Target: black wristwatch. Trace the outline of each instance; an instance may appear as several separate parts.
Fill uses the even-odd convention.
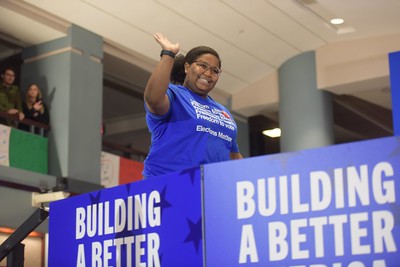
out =
[[[160,57],[164,56],[162,55],[167,55],[173,58],[175,58],[175,53],[171,52],[173,51],[167,50],[161,50]]]

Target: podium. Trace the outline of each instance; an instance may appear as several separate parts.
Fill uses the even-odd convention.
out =
[[[169,267],[196,266],[218,267],[225,266],[263,266],[274,267],[283,266],[342,267],[382,266],[399,267],[400,256],[400,137],[389,137],[379,139],[287,153],[210,164],[141,181],[89,193],[50,203],[49,230],[49,267],[92,266],[165,266]]]

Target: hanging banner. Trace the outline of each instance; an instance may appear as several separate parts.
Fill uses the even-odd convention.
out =
[[[9,166],[9,143],[10,137],[11,127],[10,127],[0,124],[0,165]]]
[[[48,142],[47,138],[0,124],[0,165],[9,166],[21,169],[47,174],[48,172]]]
[[[142,180],[143,179],[143,175],[142,174],[144,166],[143,162],[140,162],[125,158],[121,157],[120,158],[120,167],[119,180],[119,184],[123,184],[130,183],[136,181]]]
[[[46,174],[48,173],[48,139],[44,137],[17,129],[12,129],[10,135],[10,146],[9,150],[10,166],[22,169],[36,172]]]
[[[126,158],[106,152],[101,152],[101,167],[100,184],[106,188],[107,188],[136,181],[142,180],[143,162],[139,162]]]
[[[119,185],[120,160],[120,157],[116,155],[109,153],[105,152],[101,152],[101,173],[100,177],[101,181],[101,185],[107,188]]]
[[[400,257],[400,137],[389,137],[369,141],[352,143],[321,148],[232,161],[204,166],[204,189],[206,252],[206,267],[231,266],[308,267],[399,267]]]
[[[202,267],[203,260],[200,168],[193,168],[180,173],[173,173],[155,178],[122,185],[50,203],[49,238],[49,267],[118,266],[144,266],[148,267],[169,266],[181,266]]]

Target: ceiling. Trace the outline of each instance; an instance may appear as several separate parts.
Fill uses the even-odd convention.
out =
[[[63,1],[41,0],[0,0],[0,53],[1,59],[17,53],[24,47],[65,36],[69,25],[76,24],[104,37],[104,87],[103,120],[106,125],[105,140],[142,151],[147,152],[150,138],[145,125],[143,103],[141,96],[148,77],[158,61],[160,48],[151,36],[156,32],[162,32],[173,42],[179,42],[183,55],[192,47],[199,45],[208,45],[217,50],[221,55],[223,73],[213,93],[214,98],[231,108],[232,100],[249,91],[259,81],[275,73],[285,61],[301,53],[322,48],[332,44],[385,35],[400,34],[400,0],[394,0],[238,0],[155,0],[151,1],[127,0],[75,0]],[[364,131],[386,135],[391,131],[390,113],[391,105],[389,82],[388,77],[367,90],[355,90],[345,87],[334,99],[336,131],[337,138],[342,142],[366,138]],[[232,110],[236,118],[245,120],[253,116],[260,116],[277,121],[279,98],[256,108],[251,106]],[[328,21],[332,16],[345,18],[345,24],[331,27]],[[378,118],[374,117],[377,113],[382,115]]]

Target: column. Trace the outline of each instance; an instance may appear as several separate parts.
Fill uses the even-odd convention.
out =
[[[72,25],[69,30],[67,36],[62,38],[24,49],[22,56],[23,60],[21,86],[24,91],[28,85],[33,82],[37,83],[43,91],[44,99],[49,106],[51,130],[48,135],[49,141],[49,175],[73,178],[95,184],[100,184],[101,129],[102,109],[102,91],[103,69],[102,65],[103,49],[103,41],[101,37],[77,26]]]
[[[334,143],[333,117],[331,98],[330,93],[317,89],[316,78],[316,70],[315,51],[303,53],[292,58],[282,64],[278,71],[279,87],[279,119],[280,127],[282,132],[280,140],[281,152],[293,151],[330,145]]]

